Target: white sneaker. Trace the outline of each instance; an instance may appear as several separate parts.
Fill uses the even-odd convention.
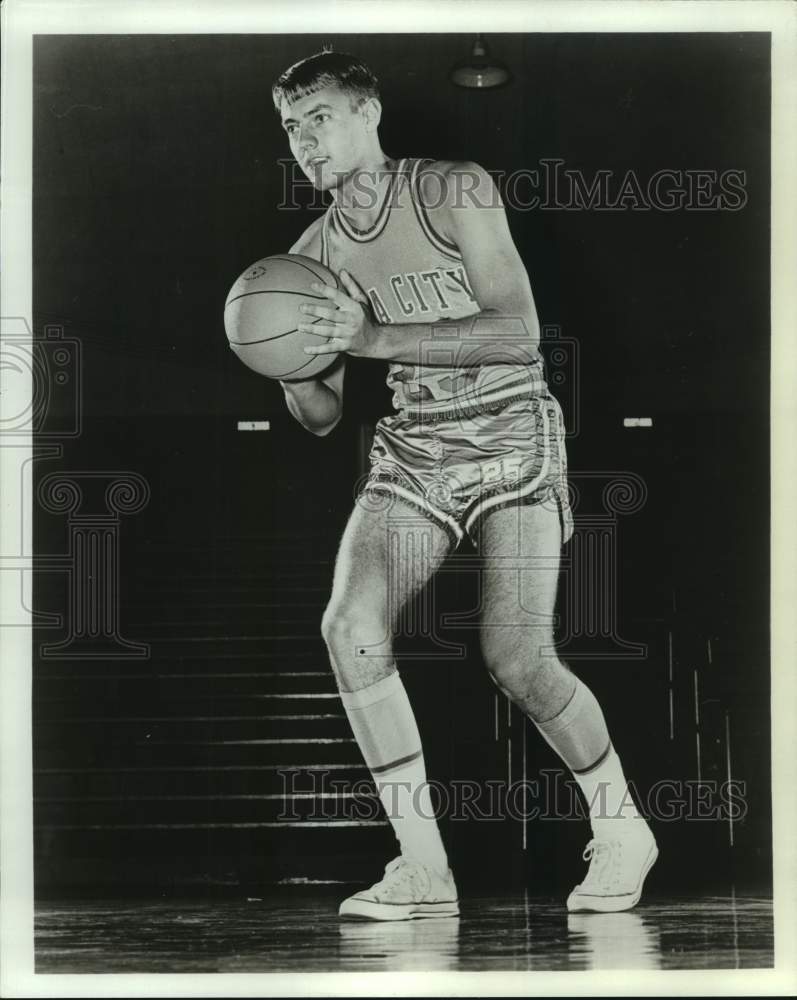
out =
[[[590,865],[584,881],[573,889],[567,900],[567,911],[617,912],[630,909],[638,903],[646,875],[658,857],[658,849],[654,838],[646,824],[641,823],[639,828],[634,828],[630,835],[627,828],[611,839],[591,839],[583,853],[584,860],[589,861]],[[628,820],[634,824],[638,820]]]
[[[450,868],[444,877],[409,857],[400,856],[386,865],[384,878],[369,889],[358,892],[342,902],[339,909],[339,916],[375,920],[405,920],[423,917],[450,917],[459,915],[457,891]]]

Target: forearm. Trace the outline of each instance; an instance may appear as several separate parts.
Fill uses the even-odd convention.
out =
[[[369,349],[369,357],[394,362],[461,367],[476,367],[493,364],[531,364],[538,360],[539,331],[536,316],[511,314],[493,309],[487,309],[463,318],[447,322],[400,324],[385,324],[378,327]]]
[[[286,381],[281,382],[288,410],[301,425],[314,434],[325,435],[332,430],[340,418],[342,410],[341,401],[337,394],[319,379],[292,382]]]

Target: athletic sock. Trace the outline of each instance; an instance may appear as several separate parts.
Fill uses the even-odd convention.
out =
[[[374,779],[380,798],[404,854],[445,875],[448,863],[431,804],[420,737],[414,715],[398,670],[367,688],[352,692],[339,692],[357,742]]]
[[[621,831],[626,832],[628,828],[618,828],[618,821],[626,819],[641,819],[628,788],[620,760],[613,747],[610,746],[609,753],[592,769],[574,775],[590,807],[590,818],[594,836],[604,839],[614,839]]]
[[[535,724],[543,736],[572,772],[587,802],[593,834],[597,837],[608,837],[616,828],[612,820],[639,817],[630,794],[620,761],[612,745],[601,708],[593,693],[576,677],[574,692],[570,700],[559,714],[549,721]]]

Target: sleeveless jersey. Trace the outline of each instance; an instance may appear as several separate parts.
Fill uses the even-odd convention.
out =
[[[468,318],[481,310],[475,297],[459,249],[435,230],[420,195],[419,173],[429,161],[401,159],[393,175],[377,218],[370,230],[356,230],[333,202],[322,222],[322,262],[336,272],[347,269],[369,297],[378,324],[434,323]],[[419,364],[391,362],[387,378],[396,410],[411,415],[439,418],[474,413],[491,406],[546,393],[541,354],[533,363],[477,364],[459,367],[452,365],[451,329],[431,330],[428,342],[420,347]],[[461,325],[461,351],[477,360],[490,351],[490,338],[478,334],[478,319]],[[512,338],[528,336],[519,320],[506,320],[507,338],[501,342],[511,348]]]

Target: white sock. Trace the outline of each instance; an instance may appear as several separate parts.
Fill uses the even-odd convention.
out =
[[[619,834],[618,823],[623,819],[641,819],[629,791],[620,760],[613,747],[596,767],[586,772],[576,773],[574,776],[587,801],[593,834],[603,839],[610,839]]]
[[[448,869],[448,862],[431,805],[419,732],[406,692],[397,670],[365,689],[354,692],[341,691],[340,695],[355,737],[371,773],[403,853],[444,875]]]
[[[606,755],[611,744],[603,713],[593,694],[580,679],[575,678],[572,696],[556,717],[544,722],[534,722],[540,733],[571,770],[576,773],[590,770]]]
[[[444,876],[448,869],[448,860],[437,825],[422,757],[410,763],[375,779],[379,796],[399,841],[402,855],[409,856]]]

